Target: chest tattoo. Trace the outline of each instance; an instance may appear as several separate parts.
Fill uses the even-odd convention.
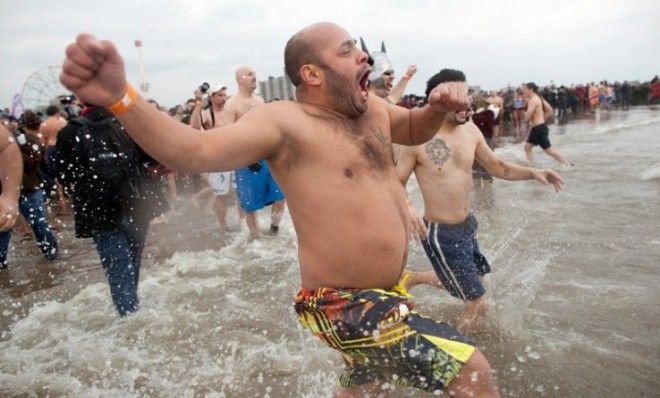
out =
[[[441,169],[445,162],[449,159],[451,152],[449,148],[443,140],[439,138],[435,138],[425,143],[424,148],[425,152],[428,158]]]

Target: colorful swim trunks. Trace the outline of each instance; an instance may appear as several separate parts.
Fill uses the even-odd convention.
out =
[[[295,309],[304,328],[308,328],[329,346],[341,352],[346,364],[345,372],[339,377],[339,386],[351,387],[376,381],[422,389],[431,392],[441,390],[452,380],[475,351],[473,343],[447,324],[438,322],[412,311],[413,304],[408,301],[411,296],[398,285],[391,290],[375,289],[345,289],[321,288],[316,290],[302,289],[295,298]]]

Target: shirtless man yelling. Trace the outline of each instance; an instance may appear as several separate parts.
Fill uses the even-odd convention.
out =
[[[368,95],[367,81],[370,70],[366,53],[357,48],[355,39],[342,28],[332,23],[316,23],[294,34],[285,46],[285,68],[296,89],[297,102],[279,101],[255,107],[235,123],[201,134],[155,110],[126,82],[123,61],[112,43],[83,33],[67,49],[60,80],[84,101],[108,107],[120,120],[134,140],[155,158],[172,168],[196,172],[232,170],[265,159],[287,198],[290,213],[297,235],[302,288],[295,299],[295,307],[301,323],[328,345],[342,353],[347,365],[338,396],[360,396],[381,391],[383,383],[408,385],[429,391],[445,390],[455,396],[498,397],[489,363],[473,344],[448,325],[417,314],[398,283],[407,257],[408,216],[404,191],[397,177],[391,153],[391,142],[414,146],[424,143],[438,131],[446,114],[469,106],[465,85],[441,84],[429,95],[429,106],[412,110],[389,105],[381,99]]]

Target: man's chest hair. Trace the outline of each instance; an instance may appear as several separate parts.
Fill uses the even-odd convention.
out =
[[[383,121],[371,116],[366,115],[356,119],[343,120],[334,125],[338,135],[342,136],[345,141],[355,148],[360,159],[365,160],[370,167],[376,170],[384,170],[393,165],[393,159],[390,134],[386,129]]]
[[[383,120],[366,115],[355,119],[348,119],[326,114],[319,114],[315,112],[309,115],[312,121],[308,126],[317,126],[313,130],[325,135],[315,140],[316,150],[326,151],[331,150],[336,152],[335,156],[345,161],[353,167],[361,166],[379,171],[386,170],[394,165],[390,134]]]

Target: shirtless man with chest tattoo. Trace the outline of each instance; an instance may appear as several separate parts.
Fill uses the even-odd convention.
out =
[[[470,191],[472,187],[472,167],[475,160],[495,177],[507,180],[523,180],[534,179],[546,185],[552,184],[558,192],[563,184],[561,177],[552,170],[524,167],[502,160],[491,150],[477,126],[469,120],[467,108],[448,113],[441,127],[432,139],[420,146],[402,147],[397,165],[398,175],[404,187],[411,173],[415,173],[424,201],[424,218],[417,217],[417,213],[411,208],[413,234],[420,239],[436,274],[430,273],[414,273],[410,275],[407,287],[420,283],[436,283],[438,279],[451,295],[465,301],[465,307],[459,322],[459,328],[465,333],[478,324],[486,314],[488,307],[481,279],[491,269],[486,259],[480,252],[476,237],[477,221],[468,208]],[[427,96],[440,84],[450,82],[467,86],[463,72],[444,68],[427,82]]]
[[[413,309],[409,297],[398,283],[406,261],[409,218],[404,191],[397,177],[391,153],[391,142],[419,146],[438,131],[447,113],[467,108],[468,100],[466,86],[449,83],[439,85],[429,96],[429,106],[409,110],[391,105],[367,93],[368,55],[355,46],[356,42],[343,28],[331,23],[316,23],[291,36],[285,47],[285,68],[296,89],[297,102],[279,101],[255,107],[234,123],[201,134],[155,110],[127,84],[122,59],[112,43],[83,33],[67,49],[60,80],[84,101],[108,107],[120,120],[134,140],[155,158],[172,168],[194,172],[233,170],[265,158],[286,196],[297,237],[302,288],[295,299],[295,308],[301,323],[329,346],[341,352],[347,366],[336,396],[362,396],[382,393],[384,384],[410,386],[430,391],[444,390],[454,396],[494,397],[498,394],[489,364],[473,343],[448,325],[420,315]]]

